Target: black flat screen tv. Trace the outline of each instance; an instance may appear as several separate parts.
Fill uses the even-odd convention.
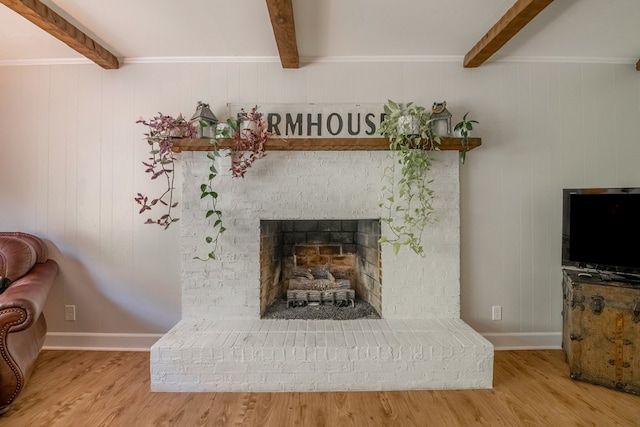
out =
[[[585,268],[617,273],[627,277],[640,279],[640,188],[584,188],[580,189],[563,189],[562,264],[566,266]]]

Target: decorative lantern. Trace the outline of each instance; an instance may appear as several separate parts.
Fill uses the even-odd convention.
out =
[[[198,101],[198,103],[196,111],[190,120],[197,130],[197,138],[215,138],[218,120],[210,109],[208,104]]]
[[[446,108],[446,100],[440,103],[434,102],[432,106],[431,122],[432,130],[439,136],[451,136],[452,132],[452,128],[451,121],[452,115]]]

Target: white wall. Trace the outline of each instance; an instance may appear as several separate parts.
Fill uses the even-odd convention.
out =
[[[534,341],[559,343],[561,327],[560,244],[561,188],[585,186],[640,186],[640,169],[635,162],[640,158],[640,74],[631,65],[516,63],[487,64],[477,69],[463,69],[460,63],[322,63],[306,65],[297,70],[282,70],[279,63],[187,64],[126,64],[118,71],[105,71],[92,64],[0,67],[0,122],[2,126],[0,181],[0,230],[21,230],[45,237],[62,268],[45,310],[50,328],[60,345],[145,345],[180,320],[180,264],[178,227],[163,232],[160,228],[143,224],[133,200],[134,193],[151,188],[140,162],[146,157],[147,145],[143,140],[144,126],[134,123],[140,117],[149,118],[157,113],[192,115],[198,100],[209,102],[214,112],[223,117],[226,103],[368,103],[388,100],[413,101],[429,106],[434,101],[446,100],[456,120],[469,109],[480,122],[476,135],[482,137],[483,146],[469,153],[467,164],[461,168],[461,317],[475,329],[508,346]],[[78,321],[63,321],[63,305],[76,304]],[[503,321],[490,321],[491,305],[503,305]]]

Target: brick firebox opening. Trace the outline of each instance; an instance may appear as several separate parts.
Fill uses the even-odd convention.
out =
[[[341,278],[348,278],[357,298],[370,304],[380,316],[382,312],[382,288],[381,255],[379,240],[381,227],[379,219],[338,220],[260,220],[260,313],[262,317],[268,307],[281,298],[286,298],[291,268],[294,266],[306,268],[328,268],[330,272]]]

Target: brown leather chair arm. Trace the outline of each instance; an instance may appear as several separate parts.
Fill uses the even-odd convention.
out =
[[[57,263],[51,259],[43,263],[36,264],[29,273],[12,283],[6,291],[0,295],[0,414],[6,412],[10,405],[19,394],[28,380],[35,366],[35,362],[42,347],[46,331],[46,322],[42,312],[46,299],[59,268]]]
[[[24,330],[34,323],[39,317],[44,307],[45,302],[55,277],[58,271],[58,264],[52,260],[48,260],[44,263],[36,264],[29,273],[12,283],[4,293],[0,295],[0,333],[4,335],[10,332]],[[10,324],[5,323],[8,319]]]

